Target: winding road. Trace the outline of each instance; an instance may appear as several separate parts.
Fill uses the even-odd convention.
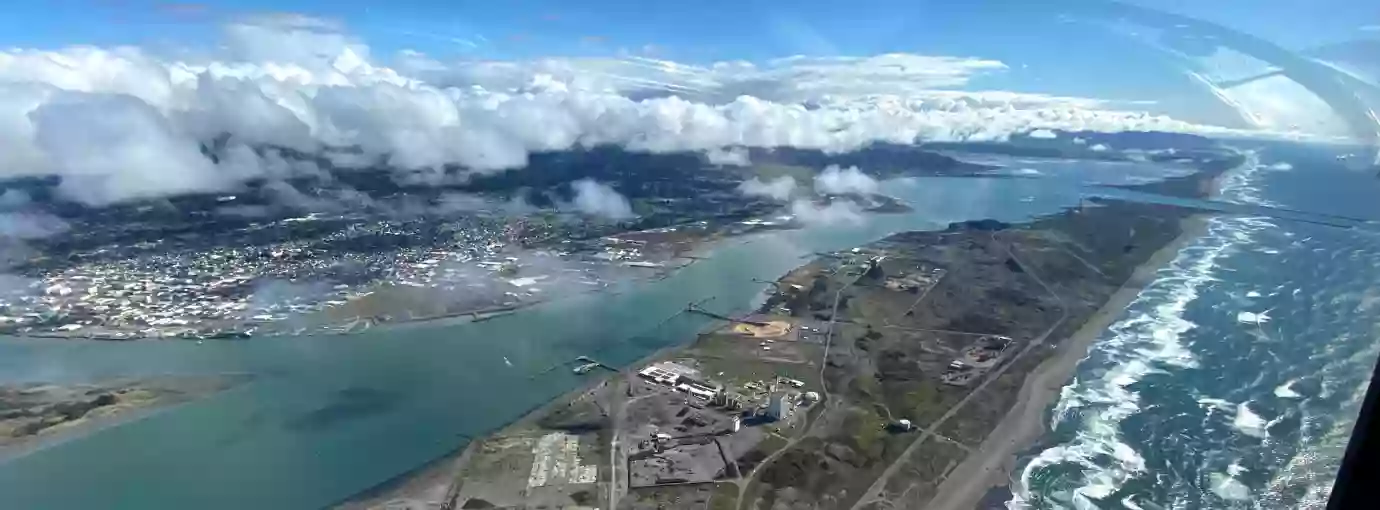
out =
[[[1053,296],[1060,306],[1061,316],[1043,333],[1030,341],[1013,357],[997,369],[987,374],[979,385],[944,414],[929,425],[922,434],[913,441],[887,468],[850,509],[858,510],[867,504],[877,501],[887,482],[910,458],[918,447],[933,436],[942,426],[949,419],[990,383],[998,378],[1017,361],[1037,347],[1041,346],[1052,333],[1068,319],[1067,307],[1061,297],[1020,259],[1007,244],[1006,249],[1008,256],[1048,292]],[[992,232],[993,241],[997,240],[996,233]]]

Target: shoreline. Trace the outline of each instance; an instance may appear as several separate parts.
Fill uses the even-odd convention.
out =
[[[690,345],[699,335],[695,335],[686,340],[657,349],[621,368],[616,372],[603,371],[604,375],[590,377],[587,382],[534,406],[516,419],[500,427],[469,438],[466,444],[415,469],[401,473],[390,479],[344,499],[327,507],[336,510],[360,510],[386,508],[393,508],[392,503],[420,504],[420,507],[407,506],[402,508],[428,508],[445,502],[430,497],[439,494],[442,499],[451,494],[458,494],[454,477],[472,453],[474,447],[488,438],[503,432],[531,426],[542,417],[578,396],[595,390],[619,377],[630,375],[628,370],[645,365],[668,356]],[[446,490],[437,490],[444,484]]]
[[[1156,272],[1175,258],[1182,249],[1205,233],[1207,225],[1206,216],[1199,214],[1180,220],[1183,231],[1175,240],[1163,247],[1137,268],[1132,277],[1126,282],[1061,345],[1055,355],[1043,361],[1027,376],[1014,405],[978,448],[976,454],[970,455],[947,475],[927,507],[934,509],[973,509],[993,490],[1008,488],[1020,454],[1036,443],[1046,432],[1044,414],[1060,395],[1063,387],[1074,374],[1077,367],[1104,331],[1113,324],[1153,279]]]
[[[144,378],[125,380],[112,380],[87,386],[92,390],[110,389],[114,388],[161,392],[150,400],[136,404],[115,404],[104,410],[97,408],[79,418],[43,430],[38,433],[9,439],[0,443],[0,462],[7,462],[38,453],[44,450],[106,430],[144,419],[210,396],[244,387],[253,380],[254,376],[242,373],[225,373],[206,377],[177,376],[169,378]]]
[[[1180,220],[1180,234],[1173,240],[1160,248],[1134,270],[1131,276],[1079,328],[1060,344],[1054,354],[1040,363],[1024,380],[1014,405],[972,454],[947,474],[925,508],[946,510],[973,509],[992,499],[994,494],[1006,494],[1001,503],[1010,500],[1011,475],[1015,472],[1020,455],[1038,443],[1047,432],[1044,415],[1059,397],[1065,384],[1073,377],[1079,363],[1088,356],[1093,345],[1155,279],[1156,273],[1175,259],[1183,249],[1206,234],[1211,213],[1196,213]],[[1225,171],[1199,184],[1199,192],[1210,198],[1219,195]]]
[[[975,455],[970,455],[945,478],[929,507],[971,509],[990,494],[990,489],[1007,485],[1006,475],[1014,469],[1018,455],[1036,443],[1045,431],[1042,415],[1054,401],[1092,345],[1155,278],[1156,272],[1175,258],[1182,249],[1205,234],[1210,213],[1195,213],[1179,219],[1180,233],[1136,267],[1131,276],[1048,358],[1043,361],[1025,378],[1014,405],[982,443]],[[590,378],[587,382],[535,405],[513,421],[495,429],[470,437],[465,444],[425,464],[341,500],[329,507],[341,509],[392,508],[397,504],[418,505],[405,508],[427,508],[444,503],[444,498],[459,494],[457,488],[463,481],[455,477],[479,443],[498,434],[530,427],[538,420],[562,404],[628,374],[628,370],[672,355],[696,341],[698,334],[657,349],[614,372]],[[1209,196],[1217,196],[1223,171],[1199,183],[1199,192]],[[672,270],[695,263],[697,257],[688,256],[689,262]]]
[[[77,340],[103,342],[187,341],[245,341],[260,337],[283,338],[302,337],[350,336],[381,329],[451,325],[482,322],[507,316],[525,309],[563,300],[607,292],[616,292],[616,286],[629,282],[643,283],[662,280],[680,270],[694,264],[700,257],[698,249],[688,254],[677,254],[654,266],[622,266],[626,268],[640,268],[650,272],[598,287],[579,291],[558,297],[545,297],[508,304],[498,304],[471,309],[387,320],[379,320],[373,317],[356,317],[347,322],[304,328],[300,331],[284,330],[273,330],[252,334],[230,333],[204,336],[175,334],[163,335],[140,335],[131,333],[123,337],[110,333],[45,331],[37,332],[0,332],[0,338],[11,338],[23,340]],[[252,331],[268,323],[243,323]],[[729,237],[749,237],[756,232]]]

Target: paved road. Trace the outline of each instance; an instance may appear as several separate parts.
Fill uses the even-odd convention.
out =
[[[864,505],[874,501],[885,487],[886,483],[913,454],[918,447],[932,436],[949,419],[990,383],[1000,377],[1006,370],[1031,351],[1044,343],[1048,336],[1067,320],[1068,315],[1066,305],[1056,292],[1033,272],[1030,267],[1022,262],[1008,246],[1007,253],[1027,273],[1059,302],[1062,316],[1057,320],[1043,333],[1029,342],[1013,357],[997,369],[987,374],[983,381],[943,415],[928,426],[928,430],[915,439],[867,490],[850,509],[858,510]],[[996,238],[995,231],[992,235],[994,242]]]
[[[621,440],[623,416],[627,406],[633,399],[625,396],[629,385],[629,369],[621,370],[616,378],[617,384],[611,390],[611,408],[610,415],[613,430],[610,448],[610,457],[609,510],[616,509],[623,490],[622,481],[626,478],[620,474]]]
[[[861,274],[836,291],[831,309],[830,320],[827,326],[825,347],[821,358],[819,378],[820,384],[821,403],[827,408],[815,417],[815,421],[809,423],[805,429],[789,440],[787,444],[770,455],[757,465],[750,474],[741,478],[740,489],[735,509],[741,509],[747,488],[759,470],[769,465],[779,456],[796,445],[802,439],[808,436],[814,425],[834,402],[829,396],[825,374],[828,356],[834,334],[838,308],[843,294],[862,278]]]

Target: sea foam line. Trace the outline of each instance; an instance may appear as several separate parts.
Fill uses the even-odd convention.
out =
[[[1029,508],[1033,499],[1032,484],[1040,472],[1058,465],[1077,466],[1082,485],[1070,491],[1056,491],[1046,495],[1045,502],[1062,502],[1077,508],[1097,508],[1094,500],[1106,498],[1132,477],[1145,471],[1145,459],[1120,436],[1119,423],[1140,411],[1140,395],[1129,387],[1149,374],[1197,366],[1194,356],[1182,341],[1183,335],[1197,326],[1183,316],[1204,285],[1215,280],[1218,260],[1240,246],[1251,242],[1253,233],[1274,226],[1262,218],[1232,218],[1214,217],[1208,220],[1208,234],[1182,250],[1128,306],[1129,316],[1109,327],[1110,336],[1098,342],[1080,365],[1094,363],[1106,371],[1076,378],[1063,388],[1054,409],[1051,430],[1080,418],[1073,440],[1044,450],[1026,465],[1013,487],[1013,497],[1007,508]],[[1244,164],[1223,178],[1222,197],[1262,205],[1252,178],[1261,167],[1258,155],[1250,151]]]

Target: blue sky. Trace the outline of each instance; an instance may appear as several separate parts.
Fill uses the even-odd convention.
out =
[[[777,56],[784,54],[832,51],[859,53],[904,50],[951,54],[1004,52],[1033,41],[1041,50],[1059,50],[1064,38],[1040,26],[1062,12],[1076,14],[1088,0],[1024,1],[819,1],[769,2],[750,0],[703,0],[691,2],[646,2],[638,0],[514,0],[492,1],[442,0],[258,0],[178,2],[155,0],[19,0],[7,3],[0,40],[4,45],[49,47],[74,43],[114,44],[176,41],[206,43],[219,22],[256,13],[290,12],[337,19],[375,45],[386,48],[415,47],[433,51],[466,51],[496,54],[559,54],[641,47],[650,44],[689,60]],[[1175,12],[1235,28],[1295,49],[1366,34],[1359,27],[1380,24],[1380,3],[1364,0],[1137,0],[1129,3]],[[409,36],[405,32],[475,40],[479,35],[488,41],[480,48],[468,48],[423,35]]]
[[[1376,140],[1376,104],[1357,91],[1380,93],[1380,79],[1298,57],[1310,47],[1359,39],[1373,42],[1329,49],[1375,64],[1380,35],[1374,0],[1132,0],[1162,9],[1096,0],[795,1],[701,0],[647,6],[645,0],[497,0],[488,2],[396,0],[207,0],[199,4],[144,0],[51,0],[10,2],[0,21],[0,176],[60,175],[72,197],[92,204],[222,188],[237,178],[282,178],[306,171],[248,148],[266,142],[306,152],[334,146],[354,147],[409,171],[459,165],[479,172],[523,166],[531,153],[607,143],[656,152],[783,146],[843,151],[878,142],[997,140],[1041,130],[1163,131],[1237,137]],[[208,161],[199,150],[206,139],[228,135],[237,143],[223,163]]]
[[[1121,100],[1156,100],[1158,112],[1187,117],[1223,115],[1222,106],[1178,69],[1182,63],[1106,24],[1109,20],[1070,23],[1067,18],[1086,19],[1101,0],[1018,1],[802,1],[706,0],[661,3],[642,0],[516,0],[488,1],[398,0],[386,2],[363,0],[207,0],[190,4],[149,0],[52,0],[11,2],[0,24],[0,46],[52,48],[73,44],[134,45],[165,52],[212,48],[224,22],[262,14],[288,12],[336,20],[369,45],[377,59],[408,48],[439,58],[521,59],[542,56],[608,56],[632,54],[692,63],[739,59],[757,61],[789,55],[866,55],[895,52],[997,59],[1011,69],[975,79],[968,88],[1010,90]],[[1357,38],[1380,38],[1380,32],[1363,28],[1380,24],[1380,2],[1366,0],[1140,0],[1133,3],[1225,25],[1293,49]]]

